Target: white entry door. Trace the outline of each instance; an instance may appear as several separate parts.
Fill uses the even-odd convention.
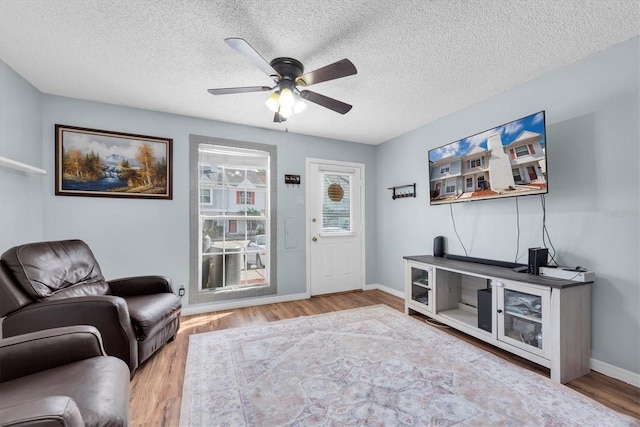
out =
[[[316,295],[362,289],[364,282],[364,274],[363,191],[363,184],[362,180],[364,165],[351,163],[307,159],[307,182],[306,186],[307,202],[307,279],[311,295]]]

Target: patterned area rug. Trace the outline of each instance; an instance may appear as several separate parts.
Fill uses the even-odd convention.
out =
[[[613,426],[640,425],[636,420],[613,411],[571,390],[537,374],[527,371],[393,309],[381,305],[194,335],[190,338],[181,409],[181,426],[403,426],[433,425],[438,426]]]

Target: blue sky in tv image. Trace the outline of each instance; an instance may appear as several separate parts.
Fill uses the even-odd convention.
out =
[[[487,150],[488,137],[495,134],[500,134],[503,147],[509,145],[524,131],[534,132],[542,135],[539,141],[541,146],[545,148],[545,129],[544,110],[540,112],[521,118],[474,135],[442,146],[429,151],[429,162],[435,162],[446,157],[459,157],[468,153],[478,146]]]

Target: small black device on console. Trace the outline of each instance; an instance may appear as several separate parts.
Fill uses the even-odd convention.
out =
[[[539,268],[547,265],[548,253],[548,248],[529,248],[528,265],[528,274],[539,275]]]
[[[445,255],[445,237],[443,236],[437,236],[434,238],[433,249],[433,255],[436,257],[444,257]]]
[[[478,325],[479,328],[489,332],[493,331],[492,330],[492,289],[489,287],[484,289],[478,289],[477,294]]]

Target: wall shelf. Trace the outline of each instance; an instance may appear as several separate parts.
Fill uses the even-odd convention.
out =
[[[41,174],[43,175],[47,173],[46,170],[39,168],[23,163],[0,156],[0,166],[6,167],[18,170],[29,173],[37,174]]]

